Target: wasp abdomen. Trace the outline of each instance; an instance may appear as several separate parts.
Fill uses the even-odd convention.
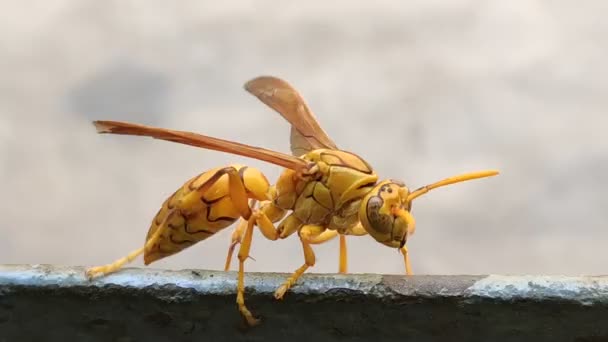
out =
[[[160,236],[152,247],[144,251],[144,261],[146,265],[163,258],[177,253],[197,243],[210,237],[233,224],[241,215],[235,204],[231,194],[229,174],[232,173],[234,177],[238,176],[248,198],[260,199],[265,196],[270,186],[263,174],[257,169],[239,165],[233,165],[228,167],[213,169],[202,173],[191,179],[169,197],[165,201],[152,222],[147,235],[146,242],[158,229],[163,228]]]

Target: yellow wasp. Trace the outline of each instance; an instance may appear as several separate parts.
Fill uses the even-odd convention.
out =
[[[356,154],[339,149],[323,130],[300,94],[287,82],[276,77],[262,76],[247,82],[244,88],[284,117],[291,125],[291,155],[261,148],[193,133],[115,121],[94,121],[98,133],[145,136],[239,155],[271,163],[285,168],[274,186],[270,185],[263,173],[256,169],[242,165],[233,165],[212,169],[193,177],[166,200],[152,221],[143,247],[108,265],[93,267],[85,272],[89,278],[114,272],[143,253],[145,265],[183,250],[231,225],[241,217],[245,224],[239,224],[233,234],[226,264],[228,269],[234,247],[240,243],[238,255],[239,264],[237,292],[237,307],[250,326],[260,322],[246,307],[244,297],[244,264],[249,255],[254,227],[258,227],[265,238],[272,240],[283,239],[297,232],[303,249],[305,262],[275,291],[275,298],[281,299],[307,269],[315,264],[315,255],[311,246],[325,242],[340,235],[340,272],[346,272],[346,247],[344,236],[369,234],[378,242],[401,251],[403,255],[407,274],[412,274],[405,242],[415,229],[415,221],[411,213],[412,200],[435,188],[459,182],[497,175],[499,171],[491,170],[469,173],[445,179],[412,191],[402,182],[394,180],[380,180],[369,164]],[[256,200],[260,202],[258,208],[254,209]]]

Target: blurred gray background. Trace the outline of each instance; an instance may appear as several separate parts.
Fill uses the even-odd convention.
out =
[[[261,168],[274,181],[282,170],[278,167],[244,158],[146,138],[97,135],[90,122],[94,119],[125,120],[202,133],[289,153],[289,126],[281,117],[243,90],[243,82],[266,73],[285,78],[300,90],[327,131],[343,149],[354,151],[372,163],[382,178],[399,178],[414,188],[454,174],[485,168],[500,168],[501,176],[436,190],[415,202],[413,211],[419,226],[409,245],[416,274],[538,273],[549,274],[608,274],[608,199],[608,137],[608,92],[608,21],[604,20],[608,4],[604,1],[571,2],[563,1],[314,1],[293,3],[269,1],[62,1],[2,2],[0,32],[0,263],[48,263],[92,266],[113,261],[143,244],[150,221],[165,198],[191,177],[209,168],[237,162]],[[271,243],[256,232],[248,271],[293,271],[304,259],[297,237]],[[369,236],[349,239],[350,272],[401,273],[404,267],[397,251],[375,243]],[[152,267],[222,269],[232,228]],[[337,272],[338,239],[315,248],[318,257],[313,272]],[[142,266],[141,258],[131,266]]]

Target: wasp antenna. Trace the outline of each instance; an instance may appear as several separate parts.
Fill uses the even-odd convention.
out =
[[[499,174],[499,170],[485,170],[481,171],[473,172],[447,178],[442,180],[419,188],[412,192],[408,195],[407,200],[409,202],[433,189],[452,184],[466,181],[476,179],[494,176]]]

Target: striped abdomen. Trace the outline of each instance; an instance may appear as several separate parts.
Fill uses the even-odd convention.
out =
[[[232,201],[230,194],[228,174],[224,174],[216,179],[212,179],[215,174],[226,168],[220,167],[205,172],[191,179],[166,200],[152,221],[147,235],[146,241],[161,227],[163,230],[157,242],[151,248],[144,251],[144,263],[147,265],[155,261],[182,251],[198,242],[206,239],[223,229],[233,224],[240,216]],[[250,198],[252,198],[249,189],[253,187],[269,189],[269,183],[259,170],[240,165],[230,165],[237,170]],[[196,193],[197,189],[206,182],[215,182],[203,193]],[[197,200],[184,202],[183,197],[196,194]],[[173,214],[168,218],[169,213]]]

